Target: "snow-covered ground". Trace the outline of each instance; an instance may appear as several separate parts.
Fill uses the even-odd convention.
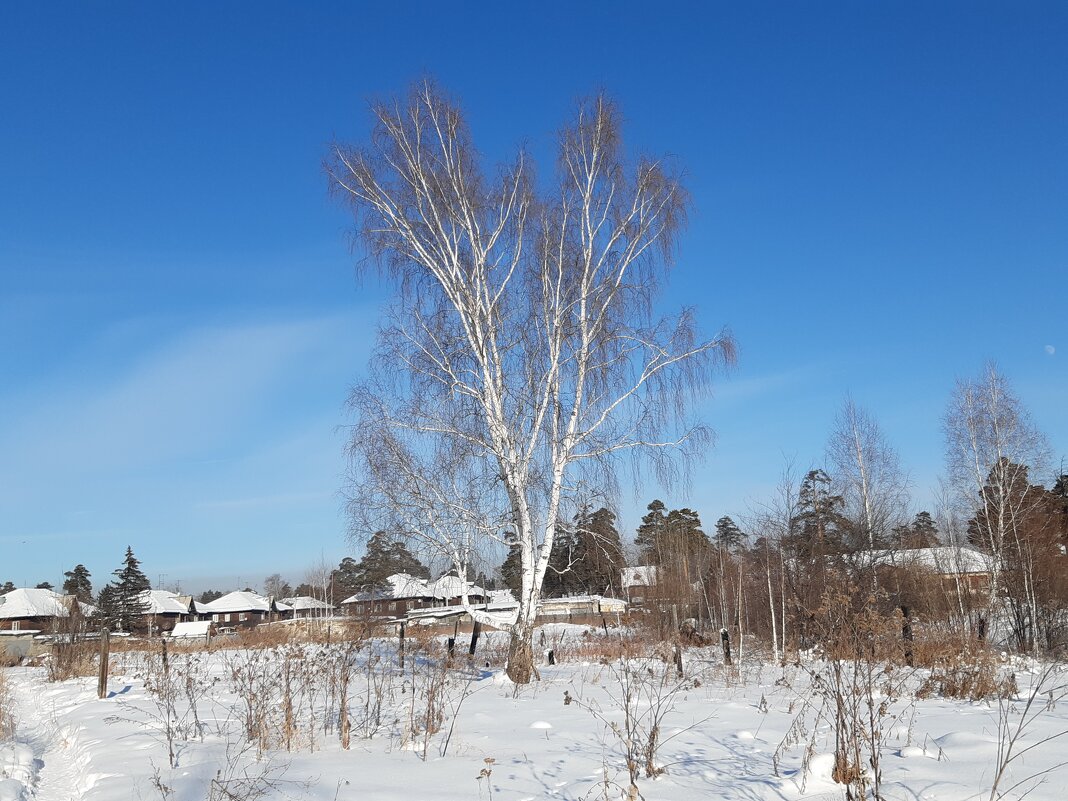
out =
[[[810,680],[804,670],[752,662],[728,672],[711,649],[686,651],[687,681],[677,683],[673,665],[656,658],[632,663],[625,672],[618,662],[576,661],[540,668],[540,681],[518,690],[484,656],[447,672],[410,652],[404,671],[396,666],[393,643],[378,642],[346,654],[343,646],[293,646],[289,650],[170,653],[168,678],[161,678],[159,655],[114,654],[109,698],[97,700],[95,678],[49,684],[44,668],[6,668],[17,719],[16,740],[0,745],[0,801],[171,799],[185,801],[221,798],[381,799],[385,801],[622,798],[629,783],[621,737],[627,730],[627,689],[634,697],[629,709],[647,729],[657,702],[664,710],[655,765],[663,774],[637,780],[645,799],[697,800],[841,799],[844,789],[830,780],[832,739],[825,722],[813,736],[798,716],[811,706]],[[998,745],[999,703],[905,698],[887,701],[892,714],[882,755],[885,798],[950,801],[988,797]],[[1068,737],[1038,746],[1015,764],[1002,789],[1054,767],[1028,797],[1037,801],[1061,801],[1068,796],[1068,768],[1054,768],[1068,757]],[[1045,698],[1019,749],[1068,728],[1068,702],[1053,705]],[[343,750],[337,710],[343,692],[348,696],[351,725],[349,750]],[[1017,681],[1024,696],[1037,667],[1017,666]],[[582,629],[556,626],[549,645]],[[1029,780],[1006,797],[1019,798],[1036,783]],[[342,659],[351,667],[347,691],[343,690]],[[1008,715],[1021,713],[1023,700],[1008,705]],[[167,720],[173,737],[173,768],[167,737]],[[267,748],[247,742],[250,730]],[[287,678],[292,709],[283,701]]]

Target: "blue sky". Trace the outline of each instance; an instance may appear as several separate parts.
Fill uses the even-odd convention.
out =
[[[1068,92],[1068,7],[1053,3],[629,3],[257,4],[5,3],[0,14],[0,582],[60,581],[62,572],[83,561],[101,583],[131,543],[150,576],[190,588],[257,583],[276,570],[296,579],[318,558],[335,564],[348,550],[339,493],[343,478],[347,389],[363,370],[385,288],[355,281],[346,214],[328,198],[321,162],[331,139],[358,141],[368,132],[367,99],[393,93],[428,73],[462,99],[481,149],[490,162],[508,157],[520,143],[544,160],[575,98],[603,87],[620,100],[633,148],[678,156],[696,205],[664,307],[694,303],[708,332],[729,324],[740,345],[740,363],[702,408],[720,438],[686,494],[656,487],[622,501],[625,527],[652,496],[699,509],[708,524],[769,492],[787,455],[803,467],[820,460],[831,419],[847,391],[878,418],[912,474],[917,506],[927,505],[941,466],[940,417],[954,380],[996,358],[1060,456],[1068,455]]]

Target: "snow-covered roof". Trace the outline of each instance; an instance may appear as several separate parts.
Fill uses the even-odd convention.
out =
[[[75,602],[73,596],[64,596],[47,589],[27,588],[19,588],[0,596],[0,618],[4,619],[46,617],[65,617],[69,615],[70,604]],[[78,603],[83,614],[89,614],[95,609],[91,605]]]
[[[247,611],[260,611],[267,612],[271,611],[272,599],[251,592],[243,591],[233,591],[209,603],[198,605],[209,613],[227,613]]]
[[[475,595],[485,597],[486,591],[482,588],[472,583],[467,582],[455,575],[442,575],[430,587],[432,597],[445,600],[463,596],[465,586],[468,596]]]
[[[335,609],[332,605],[310,596],[299,596],[297,597],[285,598],[282,602],[287,605],[290,609],[300,611],[308,610],[329,611]]]
[[[515,603],[515,597],[510,589],[504,588],[506,589],[494,590],[489,590],[488,595],[489,603],[493,604],[504,603]]]
[[[443,600],[460,597],[465,583],[457,576],[445,575],[433,582],[404,573],[398,573],[388,577],[389,587],[383,591],[357,593],[339,603],[345,604],[363,601],[395,600],[415,598],[429,598]],[[467,591],[469,595],[486,596],[486,591],[478,585],[467,583]]]
[[[646,566],[624,567],[621,572],[621,578],[622,588],[625,589],[636,586],[651,586],[656,584],[659,573],[658,566]]]
[[[897,550],[884,550],[871,552],[873,563],[900,566],[912,566],[923,567],[944,574],[966,574],[987,573],[991,571],[990,557],[974,549],[962,547],[943,546],[939,547]]]
[[[166,614],[189,614],[188,604],[181,601],[176,593],[164,590],[145,590],[139,597],[145,608],[145,614],[157,615]]]
[[[210,630],[211,621],[192,621],[190,622],[180,622],[175,624],[174,628],[170,633],[171,638],[206,638]]]

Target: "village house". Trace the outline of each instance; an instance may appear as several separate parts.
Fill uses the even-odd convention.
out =
[[[177,623],[198,619],[198,615],[195,602],[191,596],[182,596],[166,590],[146,590],[138,597],[144,608],[143,625],[138,627],[137,633],[146,633],[150,636],[157,635],[173,630]]]
[[[59,627],[61,622],[73,616],[87,617],[95,613],[95,607],[79,602],[72,596],[61,595],[51,590],[32,588],[19,588],[0,596],[0,630],[53,632]]]
[[[293,610],[289,606],[270,597],[265,597],[249,591],[235,591],[208,603],[197,605],[201,617],[210,616],[211,621],[221,628],[251,628],[263,623],[276,621],[289,617]]]
[[[282,603],[292,609],[291,619],[319,618],[330,617],[334,612],[335,606],[310,596],[299,596],[282,599]]]
[[[659,575],[659,567],[646,565],[644,566],[626,567],[621,570],[621,584],[626,603],[630,607],[643,607],[656,591]]]
[[[456,576],[446,575],[432,582],[405,573],[391,575],[387,580],[389,586],[383,590],[356,594],[343,600],[340,605],[346,614],[360,616],[394,618],[403,617],[411,610],[461,604],[465,585],[470,603],[481,604],[488,600],[488,594],[482,587],[464,582]]]

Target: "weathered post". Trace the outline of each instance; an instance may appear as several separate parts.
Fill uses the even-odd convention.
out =
[[[674,647],[674,662],[676,669],[677,677],[681,679],[684,677],[684,669],[681,645],[677,644]]]
[[[447,658],[451,661],[454,655],[455,641],[456,637],[448,637],[447,640]]]
[[[398,652],[399,666],[402,670],[404,668],[405,648],[405,624],[403,621],[399,626],[399,639]]]
[[[100,633],[99,670],[98,683],[98,699],[104,699],[107,695],[107,689],[109,670],[109,631],[107,627],[103,627]]]
[[[551,666],[556,664],[555,659],[555,654],[553,649],[551,649],[547,652],[548,664]]]
[[[469,648],[469,656],[473,656],[475,654],[477,642],[479,638],[481,630],[481,624],[478,620],[474,620],[472,628],[472,633]]]
[[[723,653],[724,664],[728,666],[732,665],[731,647],[728,629],[725,627],[720,630],[721,641]]]

